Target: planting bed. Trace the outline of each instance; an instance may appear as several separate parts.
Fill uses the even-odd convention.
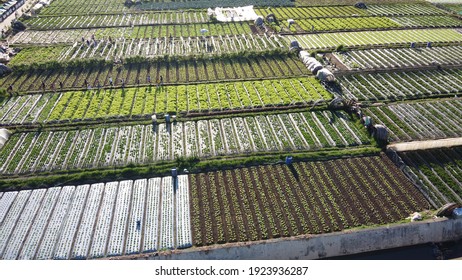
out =
[[[336,231],[367,225],[390,223],[403,219],[411,212],[425,209],[427,204],[423,196],[392,163],[385,155],[368,157],[333,160],[318,162],[304,162],[296,163],[289,167],[285,165],[269,165],[189,175],[191,199],[191,221],[194,246],[200,246],[221,243],[267,239],[285,236],[291,236]]]
[[[98,91],[96,90],[81,92],[52,93],[20,96],[9,99],[0,109],[0,124],[5,125],[23,124],[45,122],[67,122],[92,121],[98,119],[127,118],[141,118],[150,119],[152,114],[177,113],[204,113],[232,110],[251,110],[259,108],[272,108],[280,106],[310,105],[317,101],[329,101],[333,96],[324,89],[316,79],[312,78],[296,79],[268,80],[262,81],[173,86],[164,87],[160,90],[153,87],[146,87],[126,89],[110,89]]]
[[[7,175],[68,169],[108,167],[113,166],[124,166],[130,163],[140,164],[175,159],[179,157],[192,157],[197,156],[204,158],[226,155],[242,155],[258,152],[272,152],[314,150],[335,147],[346,147],[371,144],[369,138],[364,130],[360,129],[346,113],[321,111],[249,117],[225,118],[221,119],[180,122],[166,124],[125,126],[64,131],[42,131],[12,134],[12,138],[0,151],[0,158],[4,159],[0,168],[0,172]],[[196,142],[199,147],[199,151],[195,149]]]
[[[412,174],[431,201],[438,207],[440,207],[449,202],[462,203],[462,150],[459,146],[454,148],[436,149],[432,150],[405,152],[399,153],[399,155],[407,166],[409,166]]]
[[[151,252],[168,248],[184,248],[192,246],[192,238],[189,220],[190,220],[188,187],[188,176],[180,175],[177,179],[176,192],[173,192],[173,182],[171,177],[144,179],[86,185],[57,187],[13,192],[0,193],[0,209],[5,220],[0,229],[0,259],[82,259]],[[170,229],[164,228],[166,224],[170,225]],[[171,215],[164,215],[167,211]]]
[[[344,52],[340,53],[334,53],[339,60],[350,69],[378,69],[382,68],[386,69],[393,68],[397,69],[404,68],[412,68],[424,66],[451,65],[457,65],[462,64],[462,46],[451,46],[447,47],[442,47],[407,49],[374,49]]]
[[[1,79],[0,84],[6,87],[12,86],[14,91],[18,92],[37,91],[53,91],[60,90],[60,81],[63,89],[86,89],[106,87],[111,87],[110,81],[112,77],[113,87],[148,85],[148,76],[151,78],[150,83],[154,85],[162,78],[163,84],[187,83],[189,82],[198,83],[227,80],[244,80],[308,76],[309,72],[295,56],[287,55],[276,55],[265,57],[260,55],[250,56],[231,59],[190,59],[182,61],[143,63],[120,64],[114,65],[101,62],[89,62],[79,67],[66,67],[60,66],[41,69],[27,68],[13,73]]]
[[[385,125],[388,129],[391,142],[403,142],[415,140],[425,140],[449,138],[458,137],[462,137],[462,128],[457,120],[462,117],[462,102],[458,99],[446,100],[427,102],[410,103],[408,104],[405,103],[379,107],[376,108],[372,107],[365,110],[365,114],[371,116],[374,122]]]
[[[297,40],[302,48],[309,49],[334,49],[340,45],[353,48],[360,47],[396,46],[409,47],[411,42],[422,43],[432,42],[436,44],[441,43],[447,43],[451,42],[458,43],[462,42],[462,35],[455,30],[451,29],[417,29],[415,30],[402,30],[380,31],[347,32],[337,33],[327,33],[304,35],[291,35],[283,37],[288,44],[293,40]]]
[[[342,88],[342,93],[345,97],[368,101],[410,99],[429,97],[445,96],[459,93],[462,89],[461,85],[462,77],[462,71],[457,69],[443,69],[438,70],[399,72],[387,72],[383,73],[346,75],[338,79]]]

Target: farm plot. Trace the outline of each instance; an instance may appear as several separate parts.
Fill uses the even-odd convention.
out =
[[[461,108],[462,104],[461,100],[440,100],[440,101],[403,104],[398,104],[379,107],[371,107],[364,110],[365,114],[372,117],[375,123],[383,124],[387,127],[389,132],[390,142],[399,142],[417,140],[426,140],[447,138],[456,137],[462,137],[462,128],[457,120],[462,117],[462,112]]]
[[[289,29],[288,23],[284,21],[284,27],[287,28],[281,31],[289,30],[293,32],[302,31],[314,32],[325,31],[355,30],[358,29],[386,29],[395,28],[403,26],[402,24],[398,22],[385,17],[349,17],[344,18],[332,18],[310,19],[300,19],[296,21],[295,25],[291,25]],[[297,29],[298,26],[301,30]]]
[[[431,96],[443,96],[460,92],[462,88],[461,84],[462,80],[462,71],[458,70],[442,69],[444,70],[411,71],[371,74],[357,74],[338,77],[340,83],[342,88],[342,94],[347,97],[359,100],[368,100],[373,101],[380,100],[413,99]]]
[[[73,15],[78,14],[109,14],[114,13],[129,12],[130,8],[119,2],[115,0],[95,0],[90,4],[82,0],[56,0],[51,2],[49,6],[45,7],[40,11],[40,15],[58,15],[69,14]]]
[[[419,3],[414,3],[410,4],[393,4],[385,5],[387,4],[375,5],[367,5],[367,12],[372,15],[434,15],[445,14],[444,10],[442,10],[434,6],[429,4]]]
[[[445,8],[443,9],[446,9],[455,13],[460,14],[458,15],[462,14],[462,4],[450,4],[449,5],[450,1],[443,1],[447,3],[448,4],[445,4],[443,3],[439,5]],[[458,2],[457,0],[456,2]]]
[[[252,5],[259,6],[294,6],[293,2],[289,0],[234,0],[236,1],[198,0],[193,1],[183,0],[179,1],[163,0],[159,1],[155,0],[143,1],[139,7],[142,10],[157,10],[180,9],[196,9],[214,7],[236,7]]]
[[[28,29],[17,34],[12,38],[12,43],[19,44],[32,43],[36,44],[51,43],[68,43],[85,42],[87,45],[92,44],[96,44],[105,38],[106,40],[119,38],[130,39],[143,39],[160,37],[165,38],[194,37],[198,37],[202,36],[201,29],[208,29],[207,36],[218,36],[252,34],[249,23],[245,22],[241,23],[237,22],[235,23],[195,23],[184,25],[145,25],[130,27],[123,26],[119,27],[93,28],[71,29],[70,30],[64,29],[50,29],[38,30]]]
[[[181,156],[198,156],[203,158],[226,155],[273,151],[312,150],[323,148],[368,145],[370,141],[365,131],[357,128],[354,120],[342,112],[325,111],[273,115],[239,118],[241,117],[181,122],[170,124],[125,126],[89,129],[83,129],[79,131],[31,132],[12,136],[24,140],[18,143],[18,141],[7,142],[1,151],[11,151],[14,147],[16,151],[14,156],[5,157],[3,175],[56,170],[67,170],[84,167],[88,168],[122,166],[132,163],[137,164],[176,159]],[[145,147],[145,154],[139,151],[140,147]],[[43,151],[43,147],[50,147]]]
[[[164,85],[193,82],[198,83],[227,80],[236,80],[271,79],[307,76],[311,75],[303,65],[301,61],[292,55],[283,55],[265,56],[261,55],[235,59],[216,59],[212,60],[204,59],[193,59],[180,62],[168,62],[161,61],[150,63],[134,63],[114,66],[110,65],[96,65],[83,68],[79,67],[62,68],[58,67],[47,70],[34,70],[32,77],[30,71],[16,71],[0,80],[0,85],[11,86],[18,92],[56,91],[60,81],[63,83],[62,90],[77,89],[87,90],[104,88],[135,86],[154,84],[162,77]],[[82,94],[68,92],[67,97]],[[163,88],[156,88],[157,92],[162,91]],[[82,99],[89,102],[92,98]],[[26,82],[17,81],[26,78]],[[63,104],[68,100],[62,100]],[[113,82],[111,87],[111,78]]]
[[[349,17],[355,14],[359,15],[364,16],[368,15],[367,11],[362,9],[356,8],[353,6],[326,6],[322,7],[281,7],[259,8],[255,9],[256,13],[264,17],[268,16],[270,14],[274,14],[277,19],[297,19],[318,18],[341,17]]]
[[[89,15],[52,16],[40,17],[33,17],[23,22],[25,24],[31,29],[60,29],[83,28],[108,27],[115,26],[133,26],[146,25],[169,24],[181,24],[204,23],[208,22],[209,18],[205,10],[200,11],[196,10],[190,11],[170,11],[150,13],[146,12],[142,13],[133,13],[117,14],[97,15],[93,14]]]
[[[399,24],[403,26],[410,27],[458,27],[462,26],[462,21],[456,18],[449,16],[407,16],[405,17],[392,17],[391,19]]]
[[[439,65],[455,65],[462,64],[462,46],[449,46],[447,47],[417,48],[415,49],[375,49],[352,51],[334,54],[341,62],[351,69],[391,68],[410,68],[422,66]]]
[[[112,60],[140,56],[149,58],[167,55],[185,56],[198,54],[209,55],[215,55],[245,51],[255,51],[257,52],[283,48],[287,47],[279,36],[271,36],[255,34],[241,34],[243,35],[212,36],[204,38],[195,37],[175,38],[162,37],[143,39],[131,39],[117,38],[110,41],[107,39],[97,40],[97,43],[75,43],[71,46],[65,47],[61,47],[61,52],[54,57],[59,61],[68,61],[78,59],[99,59]],[[11,62],[18,64],[16,56]],[[27,61],[21,56],[18,58],[26,63]],[[35,47],[31,48],[36,49],[42,52],[41,48]],[[34,57],[33,62],[41,58]]]
[[[417,181],[429,200],[438,207],[450,202],[462,203],[462,150],[459,146],[453,148],[435,149],[429,150],[402,152],[398,154],[411,171],[409,174],[413,174],[413,178]]]
[[[83,122],[98,119],[127,118],[143,117],[150,118],[153,111],[146,108],[153,105],[156,114],[173,113],[192,113],[199,112],[206,113],[215,111],[238,110],[251,110],[256,108],[280,106],[311,105],[318,101],[328,101],[332,99],[332,95],[313,77],[306,78],[273,80],[250,82],[239,82],[182,86],[168,86],[154,92],[149,88],[142,87],[135,89],[118,89],[95,91],[37,94],[33,96],[26,95],[12,98],[5,102],[5,106],[0,109],[0,125],[29,124],[27,123]],[[20,112],[10,109],[15,107],[21,107]]]
[[[147,179],[132,181],[111,182],[89,185],[58,187],[52,188],[0,193],[0,209],[6,218],[0,227],[0,259],[83,259],[125,254],[139,253],[142,247],[144,251],[156,251],[163,243],[159,244],[158,229],[158,220],[163,226],[165,218],[162,214],[166,208],[170,209],[171,217],[168,222],[171,226],[171,234],[162,236],[162,242],[167,242],[170,248],[186,248],[192,245],[191,239],[188,177],[180,174],[177,187],[172,184],[172,177],[157,178]],[[164,189],[161,193],[152,189],[154,181],[162,185]],[[174,187],[178,188],[178,192],[173,192]],[[170,197],[163,192],[170,192]]]
[[[392,163],[384,154],[370,157],[331,160],[323,162],[305,162],[295,163],[291,169],[285,165],[261,166],[189,175],[191,203],[191,222],[194,245],[199,246],[219,243],[239,242],[335,231],[366,225],[391,223],[403,219],[413,212],[427,208],[427,203],[423,196]]]
[[[338,45],[342,45],[353,48],[362,46],[381,45],[387,46],[406,45],[406,46],[412,42],[421,43],[433,42],[435,44],[441,43],[456,42],[462,41],[462,34],[452,29],[420,29],[415,30],[400,30],[378,31],[347,32],[337,33],[312,34],[308,35],[291,35],[282,37],[288,45],[292,40],[297,40],[302,48],[307,49],[335,49]]]

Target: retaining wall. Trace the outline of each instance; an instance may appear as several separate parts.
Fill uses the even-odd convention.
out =
[[[205,259],[233,260],[238,259],[314,259],[361,253],[366,252],[422,244],[430,242],[439,242],[457,240],[462,238],[462,219],[455,220],[451,219],[439,218],[440,219],[389,226],[383,226],[379,228],[354,230],[345,232],[283,239],[277,239],[258,242],[229,244],[212,247],[193,248],[152,255],[127,256],[126,258],[171,260],[190,259],[194,260]]]

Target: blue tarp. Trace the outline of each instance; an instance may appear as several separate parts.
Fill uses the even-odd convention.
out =
[[[457,219],[462,219],[462,208],[457,208],[453,210],[453,214],[452,212],[454,218]]]

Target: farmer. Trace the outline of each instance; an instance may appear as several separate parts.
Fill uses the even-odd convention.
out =
[[[121,79],[121,83],[122,89],[124,88],[125,84],[125,83],[124,79]]]
[[[151,85],[151,76],[148,74],[146,79],[148,84]]]
[[[8,90],[10,93],[13,92],[13,87],[11,84],[8,88]]]
[[[113,86],[113,82],[112,77],[109,77],[109,81],[111,88]]]
[[[161,74],[160,79],[160,86],[163,86],[163,77]]]
[[[60,88],[62,91],[63,87],[63,83],[60,79],[59,81]]]
[[[84,81],[84,86],[87,87],[88,87],[89,84],[86,78]]]
[[[44,81],[42,81],[41,86],[43,90],[44,92],[45,90],[46,85],[45,85]]]

